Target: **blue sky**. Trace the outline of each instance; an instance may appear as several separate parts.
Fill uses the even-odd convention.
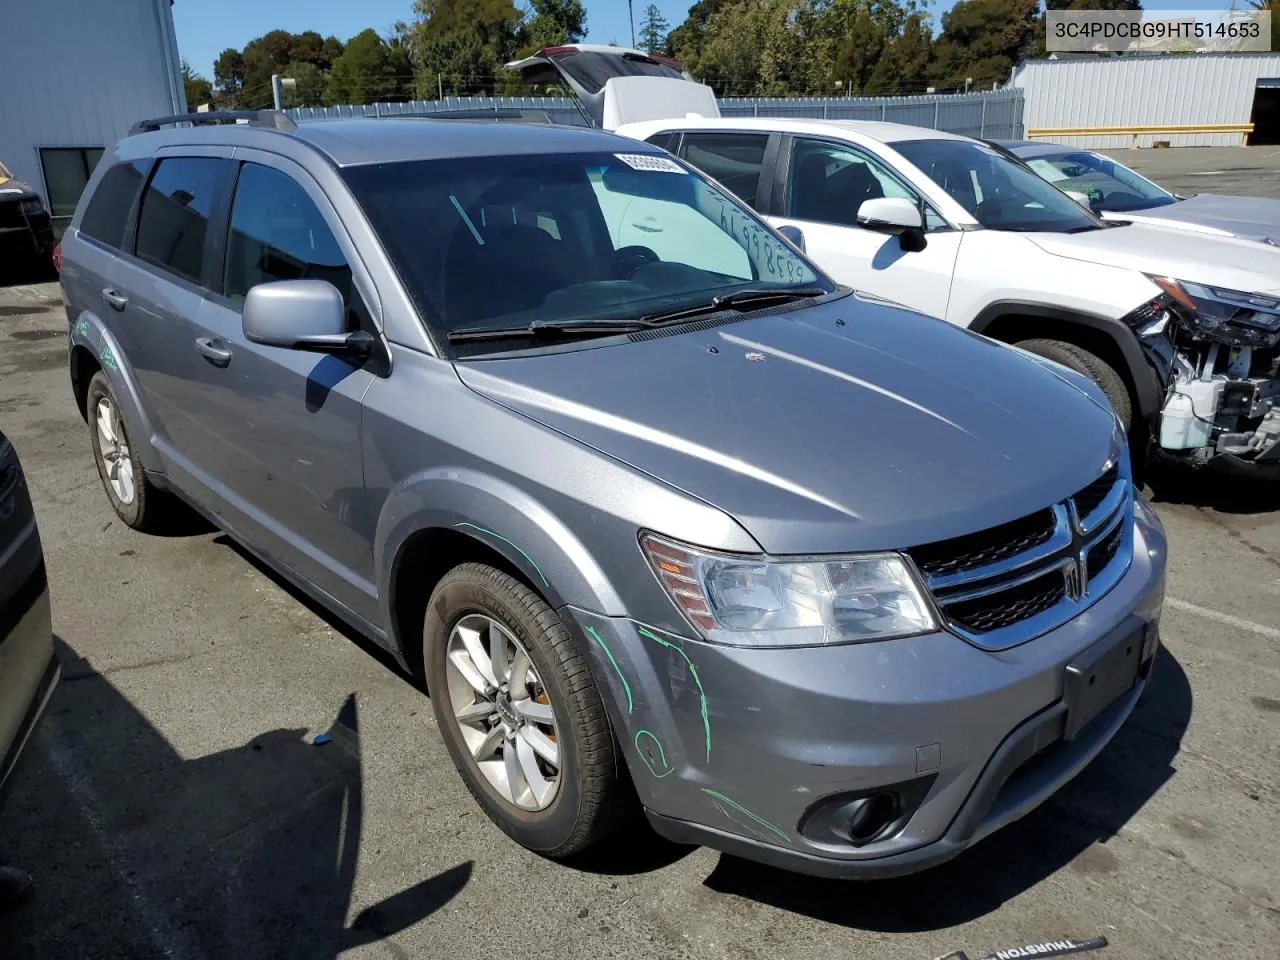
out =
[[[294,33],[310,29],[347,40],[369,26],[385,35],[397,19],[411,19],[412,0],[198,0],[177,0],[172,7],[180,52],[196,71],[212,80],[212,65],[218,54],[227,47],[241,48],[249,41],[277,27]],[[584,0],[588,15],[588,39],[594,42],[630,44],[626,0]],[[1148,7],[1163,9],[1221,9],[1227,6],[1226,0],[1149,0]],[[655,0],[672,27],[682,22],[694,0]],[[939,0],[930,5],[936,20],[953,4],[954,0]],[[650,0],[634,0],[637,23]]]

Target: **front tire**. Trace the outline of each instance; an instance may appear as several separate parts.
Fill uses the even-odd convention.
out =
[[[623,763],[602,702],[585,659],[553,609],[522,582],[485,564],[467,563],[454,568],[439,581],[427,606],[423,632],[424,661],[434,714],[453,762],[476,801],[495,824],[524,847],[549,857],[564,858],[581,852],[614,832],[623,802]]]
[[[1032,339],[1020,342],[1016,345],[1030,352],[1056,362],[1089,378],[1104,392],[1126,431],[1132,433],[1133,403],[1127,386],[1122,376],[1108,363],[1088,350],[1069,342],[1047,339]]]

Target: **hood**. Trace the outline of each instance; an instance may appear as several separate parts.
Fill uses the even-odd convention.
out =
[[[1120,218],[1131,217],[1168,224],[1174,226],[1185,225],[1191,228],[1201,227],[1223,234],[1280,245],[1280,199],[1208,194],[1199,194],[1175,203],[1129,214],[1116,214]]]
[[[1280,249],[1238,238],[1215,236],[1153,223],[1128,222],[1123,225],[1073,234],[1031,233],[1025,235],[1039,247],[1056,256],[1125,268],[1238,291],[1280,295]]]
[[[574,44],[542,49],[534,55],[506,64],[527,84],[567,86],[580,102],[584,113],[593,125],[611,131],[624,124],[644,121],[721,116],[715,96],[710,88],[697,82],[673,59],[637,50],[593,44]]]
[[[779,554],[827,553],[900,548],[967,533],[1020,517],[1062,500],[1097,477],[1110,452],[1114,416],[1099,394],[1021,353],[938,320],[852,297],[682,334],[640,334],[627,344],[539,356],[458,363],[458,373],[469,388],[707,502],[734,516],[767,552]],[[682,532],[653,521],[657,531],[678,538]]]

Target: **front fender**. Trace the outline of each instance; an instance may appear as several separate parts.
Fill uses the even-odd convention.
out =
[[[583,543],[552,512],[525,491],[479,470],[455,468],[430,468],[407,477],[390,492],[380,512],[375,535],[374,557],[384,622],[393,623],[392,578],[405,547],[416,533],[430,529],[451,529],[472,536],[496,550],[533,583],[554,608],[568,603],[609,616],[623,616],[624,604],[604,572]]]
[[[91,311],[82,311],[74,321],[69,334],[69,359],[77,347],[85,349],[105,374],[109,382],[130,439],[146,470],[157,473],[163,472],[162,462],[151,441],[155,433],[142,403],[136,379],[117,340],[103,321]]]

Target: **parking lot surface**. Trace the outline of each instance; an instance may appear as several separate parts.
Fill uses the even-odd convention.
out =
[[[515,846],[480,813],[450,765],[424,692],[366,643],[303,600],[224,537],[200,526],[162,539],[123,528],[106,503],[64,369],[66,319],[56,284],[0,289],[0,421],[27,469],[46,549],[65,678],[0,810],[0,859],[36,874],[36,896],[0,921],[0,955],[24,958],[478,958],[501,956],[927,960],[961,948],[972,957],[1027,942],[1105,935],[1107,958],[1275,958],[1280,923],[1280,493],[1205,477],[1158,485],[1152,490],[1171,541],[1163,650],[1144,701],[1118,737],[1078,779],[1036,812],[933,872],[893,881],[847,884],[793,876],[705,850],[666,847],[641,833],[572,867],[547,862]],[[1182,169],[1157,180],[1228,192],[1195,170],[1223,162],[1210,151],[1143,151]],[[1232,192],[1272,190],[1280,155],[1266,149],[1232,152],[1235,165],[1254,164]],[[320,747],[306,741],[318,730],[334,738]]]

